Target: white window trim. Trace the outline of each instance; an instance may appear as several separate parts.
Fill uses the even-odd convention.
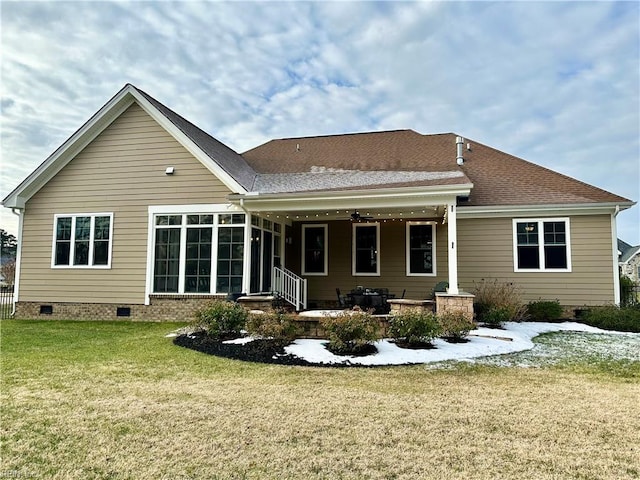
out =
[[[354,223],[352,227],[352,276],[380,276],[380,261],[381,257],[380,238],[380,222],[369,222],[367,223]],[[376,272],[356,272],[356,232],[357,228],[368,227],[372,227],[372,226],[376,227]]]
[[[406,254],[405,258],[406,266],[406,276],[411,277],[433,277],[437,275],[436,258],[436,222],[414,221],[410,221],[406,223]],[[410,227],[418,225],[430,225],[432,230],[432,267],[433,273],[412,273],[410,270]]]
[[[102,213],[83,213],[61,214],[54,214],[52,241],[51,268],[56,269],[111,269],[113,240],[114,212],[104,212]],[[74,265],[73,261],[75,254],[75,226],[77,217],[90,217],[89,260],[88,265]],[[94,247],[95,217],[110,217],[109,234],[108,257],[106,265],[93,265]],[[68,218],[72,218],[69,260],[69,264],[65,265],[55,265],[57,233],[57,223],[59,218]]]
[[[563,273],[572,272],[570,226],[570,217],[557,217],[547,218],[543,217],[541,218],[516,218],[512,219],[513,262],[514,272],[529,273],[547,272],[552,273]],[[566,244],[567,268],[560,269],[556,268],[545,268],[544,253],[544,223],[548,222],[564,222],[565,226]],[[538,227],[539,241],[538,245],[539,257],[539,262],[540,268],[536,269],[526,269],[518,268],[518,254],[517,223],[537,223]]]
[[[302,224],[302,250],[301,254],[302,276],[328,276],[328,254],[329,250],[328,241],[328,224]],[[322,272],[306,272],[306,240],[305,230],[308,228],[323,228],[324,234],[324,267]]]
[[[150,296],[170,296],[180,295],[199,296],[222,295],[217,290],[218,228],[238,227],[242,226],[245,230],[245,243],[243,263],[243,287],[247,280],[248,272],[247,233],[250,217],[245,211],[228,204],[196,204],[192,205],[176,205],[148,206],[148,230],[145,305],[150,305]],[[215,234],[212,239],[212,255],[211,280],[212,292],[184,292],[184,283],[186,263],[181,260],[185,258],[186,250],[186,229],[190,226],[186,226],[186,216],[191,214],[213,215],[213,224],[209,225],[213,228]],[[156,230],[164,227],[181,229],[180,263],[178,292],[153,292]],[[154,225],[156,217],[164,215],[183,215],[183,221],[181,225],[171,226]],[[241,224],[219,224],[219,216],[226,214],[245,214],[245,222]],[[196,224],[189,227],[197,227]]]

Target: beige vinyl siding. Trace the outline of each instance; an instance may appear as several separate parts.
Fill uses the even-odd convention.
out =
[[[406,276],[406,222],[390,221],[380,224],[380,276],[352,276],[352,240],[353,223],[349,221],[328,221],[328,234],[329,256],[327,276],[306,276],[308,284],[308,297],[311,302],[318,300],[337,300],[335,288],[339,288],[344,295],[357,286],[373,288],[388,288],[390,292],[398,296],[406,289],[406,298],[427,298],[436,283],[447,279],[448,274],[446,244],[447,228],[440,223],[436,225],[436,276]],[[301,258],[299,249],[288,249],[287,267],[299,273]],[[301,223],[293,226],[295,244],[301,245]],[[438,219],[424,219],[434,221]]]
[[[226,197],[230,190],[137,105],[133,104],[27,202],[24,218],[20,294],[20,301],[53,302],[95,302],[133,304],[144,304],[147,249],[148,205],[167,205],[227,203]],[[51,268],[54,214],[98,213],[113,212],[113,244],[111,269]],[[171,176],[165,175],[166,166],[175,166],[175,173]]]
[[[479,282],[483,279],[512,282],[521,288],[525,301],[540,300],[559,300],[561,304],[571,306],[607,304],[614,302],[612,246],[611,241],[611,221],[609,215],[570,216],[571,250],[572,272],[514,272],[513,257],[513,218],[458,219],[458,259],[460,288],[467,291],[473,291],[474,282]]]

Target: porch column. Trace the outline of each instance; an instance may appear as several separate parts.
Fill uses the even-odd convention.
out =
[[[447,207],[448,247],[448,281],[449,285],[447,293],[456,295],[459,293],[458,284],[457,250],[457,234],[456,211],[456,203],[452,204],[448,204]]]

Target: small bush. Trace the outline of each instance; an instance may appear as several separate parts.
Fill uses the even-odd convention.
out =
[[[356,355],[366,353],[372,353],[375,349],[373,343],[381,338],[379,332],[379,323],[377,319],[367,312],[344,312],[334,317],[329,317],[321,319],[321,324],[328,336],[329,340],[327,347],[332,353],[339,355]]]
[[[480,320],[485,326],[491,327],[498,328],[502,327],[503,323],[510,321],[512,316],[511,311],[508,307],[489,307],[483,311]]]
[[[585,311],[580,319],[582,323],[607,330],[611,330],[640,333],[640,308],[636,307],[619,307],[613,305],[609,306],[599,307],[589,309]]]
[[[209,336],[218,339],[223,339],[236,338],[240,336],[248,317],[247,311],[240,304],[224,301],[214,301],[196,312],[196,325],[205,330]]]
[[[431,341],[441,333],[441,327],[435,315],[431,312],[426,312],[415,309],[413,310],[408,310],[391,318],[388,333],[393,338],[401,345],[413,348],[430,344]]]
[[[554,321],[561,318],[563,310],[558,300],[550,301],[539,300],[534,302],[530,302],[527,306],[527,312],[529,320],[541,322],[546,321]]]
[[[526,307],[522,300],[522,295],[520,289],[512,283],[500,282],[496,279],[492,281],[483,280],[475,286],[473,292],[475,296],[474,303],[474,308],[477,320],[491,326],[500,326],[507,321],[523,321],[526,317]]]
[[[475,322],[471,319],[462,311],[449,311],[437,315],[437,320],[441,326],[442,336],[454,342],[458,342],[463,340],[467,336],[470,331],[476,327]]]
[[[285,313],[278,313],[274,312],[272,313],[254,314],[250,315],[246,323],[246,329],[249,334],[260,337],[271,338],[275,340],[292,341],[299,334],[299,329],[292,315]]]

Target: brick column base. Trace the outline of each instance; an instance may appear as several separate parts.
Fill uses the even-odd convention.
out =
[[[455,312],[462,311],[469,320],[473,320],[474,314],[473,303],[474,295],[468,293],[462,292],[458,294],[450,294],[442,292],[436,292],[436,312],[437,314],[449,312]]]

